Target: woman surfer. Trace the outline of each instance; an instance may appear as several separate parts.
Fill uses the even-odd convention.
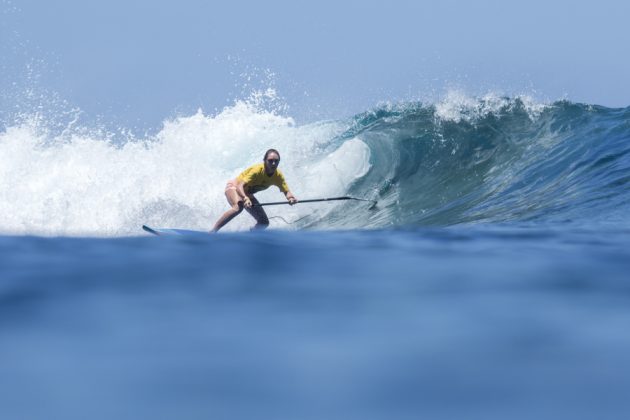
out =
[[[245,209],[257,222],[253,229],[265,229],[269,224],[269,220],[264,210],[259,204],[258,200],[254,196],[255,193],[266,189],[272,185],[277,186],[285,195],[290,205],[297,203],[297,200],[290,191],[287,185],[283,175],[277,168],[280,161],[280,155],[278,151],[274,149],[268,149],[264,156],[263,163],[253,165],[246,169],[233,180],[228,181],[225,191],[226,198],[231,208],[224,213],[215,224],[212,232],[216,232],[224,226]]]

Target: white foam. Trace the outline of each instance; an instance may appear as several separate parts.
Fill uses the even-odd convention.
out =
[[[9,128],[0,135],[0,234],[84,235],[111,236],[137,234],[141,224],[196,229],[210,229],[221,213],[227,209],[224,193],[225,182],[250,165],[261,161],[265,150],[276,147],[282,154],[281,167],[294,194],[300,198],[313,198],[343,194],[351,183],[367,171],[369,159],[368,147],[356,138],[334,148],[329,141],[344,128],[333,122],[297,127],[291,118],[258,109],[250,102],[238,102],[213,116],[205,115],[201,110],[193,115],[166,121],[161,131],[153,138],[129,140],[116,144],[103,134],[87,134],[86,130],[73,129],[73,134],[54,136],[41,129],[41,125],[27,122]],[[269,208],[269,215],[281,214],[294,221],[313,210],[305,206]],[[226,230],[241,230],[253,225],[253,219],[244,213],[227,226]],[[280,201],[285,198],[276,188],[258,194],[261,201]],[[274,220],[273,227],[286,227]]]

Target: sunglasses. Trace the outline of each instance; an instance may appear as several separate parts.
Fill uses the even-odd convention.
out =
[[[267,159],[267,163],[268,162],[272,164],[276,164],[279,163],[279,159]]]

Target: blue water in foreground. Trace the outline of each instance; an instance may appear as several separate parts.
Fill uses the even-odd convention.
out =
[[[219,418],[330,419],[430,418],[439,419],[623,418],[630,413],[630,281],[630,231],[495,226],[478,228],[423,228],[387,231],[233,233],[206,237],[145,237],[117,239],[10,237],[0,238],[0,406],[4,418],[125,419]]]
[[[630,110],[560,102],[541,106],[510,98],[463,99],[432,105],[383,106],[347,120],[296,127],[286,119],[239,104],[214,118],[199,114],[170,122],[155,139],[116,144],[83,132],[54,135],[24,121],[0,133],[0,303],[0,419],[318,419],[513,419],[625,419],[630,411]],[[299,198],[351,194],[379,201],[375,209],[364,203],[346,202],[327,207],[303,204],[274,211],[286,219],[286,225],[273,218],[270,232],[244,232],[253,221],[243,213],[217,236],[154,237],[140,231],[142,222],[157,227],[208,229],[226,206],[221,183],[260,157],[273,138],[283,153],[283,166]]]

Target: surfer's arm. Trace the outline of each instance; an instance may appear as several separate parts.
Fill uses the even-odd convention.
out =
[[[236,181],[236,188],[237,192],[240,197],[241,198],[243,199],[248,196],[247,195],[244,190],[244,185],[246,184],[242,181],[238,179]]]
[[[282,173],[278,171],[277,173],[279,181],[277,185],[281,192],[282,192],[286,195],[285,196],[291,205],[295,204],[298,201],[292,193],[291,193]]]
[[[237,193],[243,201],[245,206],[246,207],[248,208],[252,206],[251,200],[244,190],[245,182],[237,178],[236,183],[236,189]]]

